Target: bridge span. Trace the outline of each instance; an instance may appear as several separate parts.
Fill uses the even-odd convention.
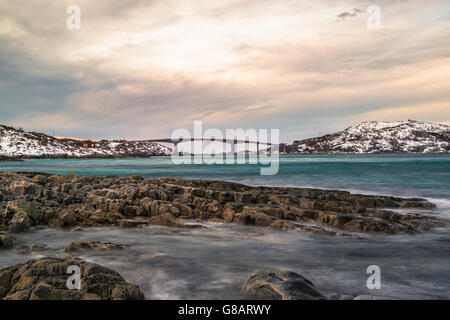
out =
[[[226,139],[204,138],[184,138],[176,139],[164,138],[162,139],[156,139],[142,140],[146,142],[165,143],[171,143],[175,145],[175,146],[180,143],[198,141],[204,141],[219,142],[233,144],[231,143],[236,144],[243,143],[250,144],[263,145],[274,146],[279,145],[279,143],[275,143],[259,141],[244,140],[236,139]]]
[[[231,144],[231,148],[230,153],[235,153],[237,144],[256,145],[256,153],[259,154],[261,150],[260,149],[260,145],[263,146],[262,150],[269,150],[269,148],[272,153],[272,147],[278,149],[280,144],[278,143],[267,142],[236,139],[231,139],[201,138],[180,138],[178,139],[165,138],[161,139],[156,139],[142,140],[146,142],[159,143],[170,143],[174,145],[174,151],[178,150],[177,148],[178,144],[188,142],[201,141],[220,142],[226,144]]]

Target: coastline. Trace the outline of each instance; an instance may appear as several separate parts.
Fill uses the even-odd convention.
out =
[[[25,230],[35,225],[41,224],[53,227],[106,225],[134,227],[151,224],[157,224],[187,228],[177,220],[183,218],[229,222],[248,225],[267,226],[282,230],[291,230],[337,236],[352,236],[352,232],[361,233],[380,232],[388,234],[419,233],[429,230],[444,223],[429,216],[416,216],[408,213],[401,215],[388,209],[433,209],[435,205],[422,198],[405,198],[357,194],[344,191],[306,188],[270,187],[253,187],[237,183],[211,180],[190,180],[175,178],[151,178],[145,179],[138,175],[127,177],[105,176],[78,176],[74,175],[62,176],[39,173],[0,173],[0,179],[4,187],[0,191],[3,200],[4,212],[0,221],[0,230]],[[14,215],[17,210],[26,216],[30,210],[40,212],[39,217],[32,218],[30,222],[15,225]]]
[[[448,227],[448,223],[429,215],[417,216],[416,210],[428,211],[435,205],[423,199],[353,194],[345,191],[304,188],[274,187],[252,187],[237,183],[208,180],[193,180],[170,178],[156,178],[144,179],[138,175],[127,177],[104,176],[98,177],[69,175],[61,176],[39,173],[0,173],[0,193],[3,205],[0,217],[0,244],[2,256],[19,264],[1,262],[0,275],[8,274],[15,279],[14,285],[2,290],[0,282],[0,298],[13,299],[152,299],[178,299],[190,296],[205,298],[204,289],[195,285],[195,294],[190,286],[182,296],[164,278],[162,283],[152,272],[142,280],[141,271],[160,267],[166,270],[178,270],[180,261],[173,259],[183,259],[190,270],[190,263],[208,264],[209,255],[197,257],[195,252],[229,250],[226,246],[243,246],[250,254],[256,243],[260,244],[261,255],[258,259],[267,260],[265,252],[270,251],[272,256],[284,246],[298,244],[320,256],[333,254],[334,247],[345,250],[362,246],[367,250],[379,250],[389,244],[403,245],[405,238],[422,243],[424,239],[434,239],[435,228]],[[373,299],[377,296],[365,295],[364,287],[336,286],[332,277],[326,277],[327,271],[306,272],[314,281],[307,280],[309,290],[304,285],[292,285],[302,281],[305,270],[296,268],[289,262],[294,258],[289,250],[274,256],[275,266],[284,260],[294,272],[287,273],[268,264],[263,271],[252,260],[233,282],[231,289],[226,275],[217,268],[217,276],[222,277],[227,289],[219,297],[257,297],[275,299],[329,299],[334,300]],[[91,276],[104,279],[121,272],[114,282],[108,282],[107,295],[95,291],[95,286],[103,284],[93,282],[84,292],[71,292],[62,284],[54,284],[48,287],[44,280],[55,275],[53,266],[58,265],[58,270],[64,270],[71,263],[97,272]],[[42,270],[42,277],[34,279],[30,289],[20,290],[29,280],[26,275],[37,269]],[[272,274],[285,278],[286,284],[272,283]],[[257,282],[273,287],[275,291],[260,290]],[[236,256],[233,252],[224,259],[231,265]],[[307,251],[301,251],[300,260],[311,264],[304,256]],[[191,272],[190,282],[196,282],[197,273]],[[218,237],[219,250],[212,240]],[[203,249],[191,251],[199,243]],[[396,209],[405,210],[402,214],[395,213]],[[224,263],[218,258],[213,263]],[[159,246],[155,253],[155,242]],[[320,247],[314,251],[312,245]],[[357,262],[364,265],[364,259]]]
[[[21,161],[32,159],[78,159],[82,160],[95,159],[115,159],[138,158],[147,158],[170,157],[170,153],[166,155],[156,154],[134,153],[132,154],[97,154],[77,156],[73,156],[65,154],[61,155],[58,154],[54,155],[50,154],[38,155],[20,155],[10,156],[0,155],[0,162]],[[362,153],[348,152],[301,152],[295,153],[279,153],[279,155],[288,156],[315,155],[346,155],[359,156],[382,155],[449,155],[450,152],[371,152],[367,153],[361,152]]]

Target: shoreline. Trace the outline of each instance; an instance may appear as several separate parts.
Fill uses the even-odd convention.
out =
[[[172,155],[164,155],[142,154],[127,154],[105,155],[100,155],[85,155],[81,156],[59,155],[33,155],[11,156],[0,156],[0,162],[6,162],[30,160],[51,159],[59,160],[68,159],[93,160],[96,159],[121,159],[144,158],[150,158],[169,157]],[[450,155],[450,152],[428,152],[424,153],[402,152],[384,152],[362,153],[347,153],[341,152],[337,153],[316,152],[312,153],[279,153],[280,156],[286,156],[325,155],[329,156],[338,155],[367,156],[374,155],[441,155]]]
[[[410,209],[431,210],[436,206],[427,200],[420,198],[408,198],[350,193],[346,191],[309,188],[250,186],[232,182],[212,180],[191,180],[175,178],[149,178],[145,179],[138,175],[126,177],[110,176],[78,176],[73,174],[63,176],[32,172],[26,173],[0,173],[2,205],[3,213],[0,217],[0,231],[23,231],[40,224],[52,227],[106,225],[124,227],[138,227],[152,224],[182,228],[201,228],[197,225],[187,225],[179,221],[180,217],[201,221],[222,221],[247,225],[264,226],[287,231],[308,232],[333,236],[358,237],[357,233],[415,234],[429,231],[445,223],[439,219],[426,215],[419,216],[407,213],[401,214],[391,211],[395,209]]]

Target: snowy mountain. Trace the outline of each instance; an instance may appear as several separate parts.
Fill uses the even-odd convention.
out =
[[[29,157],[38,157],[42,156],[49,157],[104,157],[127,156],[149,156],[170,155],[171,151],[169,148],[157,143],[145,141],[105,140],[99,141],[88,147],[81,145],[80,141],[72,139],[60,139],[40,133],[32,132],[26,132],[20,129],[0,125],[0,156]]]
[[[450,153],[450,126],[439,124],[428,123],[417,121],[409,120],[407,121],[385,122],[369,121],[353,125],[342,131],[320,137],[307,139],[293,142],[299,153]]]

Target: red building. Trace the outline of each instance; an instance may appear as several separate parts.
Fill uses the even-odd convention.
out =
[[[75,141],[76,146],[78,147],[89,148],[93,148],[95,147],[95,143],[94,142],[89,140],[84,140],[86,141]]]

